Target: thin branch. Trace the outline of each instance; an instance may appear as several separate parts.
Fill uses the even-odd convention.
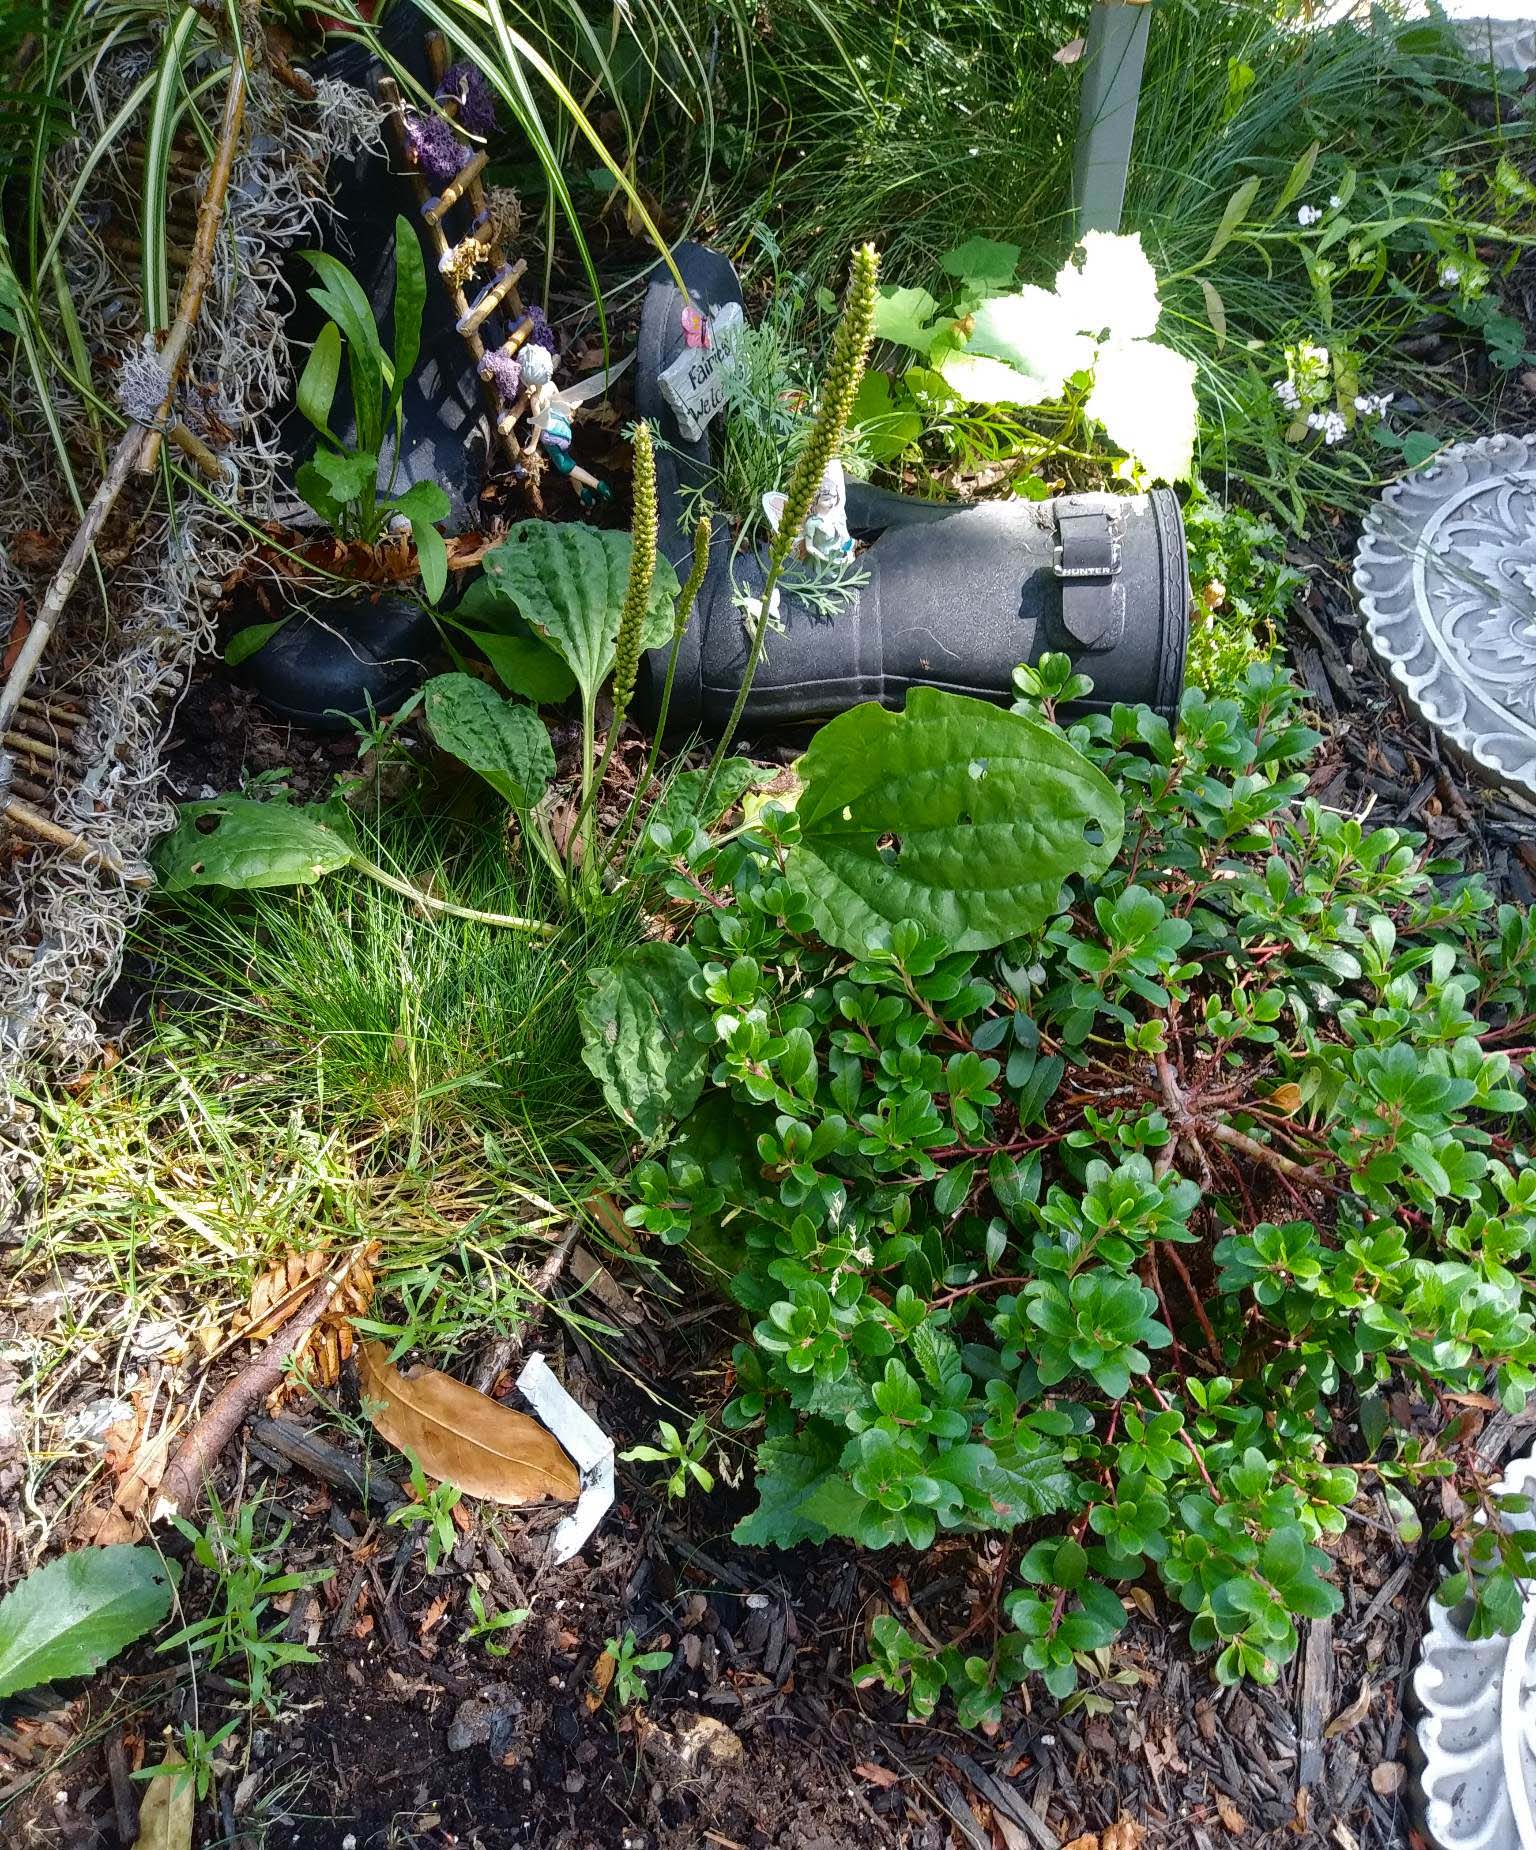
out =
[[[95,543],[123,489],[143,457],[150,468],[159,450],[160,432],[133,424],[123,433],[105,475],[39,607],[36,617],[0,693],[0,731],[8,730]],[[246,82],[245,66],[237,51],[231,64],[223,134],[200,210],[197,243],[182,290],[177,319],[159,356],[171,385],[157,421],[167,419],[193,327],[206,287],[215,237],[243,116]]]
[[[163,427],[170,419],[191,339],[212,272],[218,232],[241,134],[248,81],[244,58],[238,45],[232,55],[223,122],[208,182],[200,204],[192,257],[181,286],[177,314],[159,356],[167,378],[167,388],[154,424],[143,440],[138,469],[141,474],[152,474],[159,460]]]

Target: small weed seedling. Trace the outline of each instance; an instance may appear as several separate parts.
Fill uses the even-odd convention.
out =
[[[474,1621],[465,1631],[465,1643],[481,1640],[488,1654],[497,1657],[507,1656],[511,1644],[495,1642],[496,1634],[516,1629],[529,1617],[531,1608],[515,1608],[493,1615],[488,1615],[479,1589],[472,1583],[468,1586],[467,1597]]]
[[[136,1780],[147,1781],[163,1777],[172,1779],[178,1788],[191,1784],[200,1803],[207,1800],[215,1779],[224,1769],[216,1757],[240,1725],[241,1718],[237,1716],[226,1723],[211,1736],[199,1727],[183,1726],[181,1748],[183,1757],[181,1763],[165,1762],[139,1769],[130,1776]]]
[[[264,1631],[261,1621],[275,1598],[330,1579],[332,1569],[273,1574],[272,1568],[292,1527],[285,1523],[259,1548],[255,1530],[258,1503],[247,1503],[232,1525],[216,1502],[209,1525],[201,1530],[184,1518],[175,1518],[176,1526],[191,1544],[194,1560],[217,1582],[212,1611],[183,1628],[159,1645],[162,1653],[184,1648],[194,1654],[205,1653],[208,1670],[217,1671],[234,1664],[247,1707],[254,1713],[275,1714],[281,1704],[272,1684],[276,1672],[293,1664],[318,1662],[315,1653],[282,1637],[283,1620]],[[210,1753],[221,1737],[204,1744]],[[197,1763],[189,1747],[188,1761]]]
[[[432,1487],[417,1459],[407,1452],[411,1464],[410,1483],[415,1501],[404,1504],[391,1511],[386,1520],[391,1525],[406,1526],[418,1524],[425,1525],[423,1541],[427,1573],[435,1572],[444,1556],[451,1552],[458,1538],[452,1512],[464,1494],[459,1488],[446,1483]]]
[[[673,1661],[671,1652],[663,1650],[640,1652],[633,1628],[626,1630],[621,1638],[614,1637],[606,1640],[606,1648],[615,1660],[615,1670],[610,1688],[613,1702],[620,1711],[645,1702],[648,1694],[644,1680],[645,1675],[665,1669]]]
[[[671,1467],[667,1480],[668,1498],[683,1498],[693,1482],[706,1492],[714,1489],[715,1479],[703,1462],[709,1451],[710,1438],[705,1418],[701,1415],[694,1419],[685,1439],[669,1421],[659,1421],[657,1428],[658,1445],[639,1444],[620,1454],[621,1460],[664,1464]]]

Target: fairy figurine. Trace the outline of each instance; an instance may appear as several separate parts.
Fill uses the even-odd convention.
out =
[[[611,489],[575,462],[570,452],[573,433],[572,413],[578,406],[601,396],[634,359],[632,354],[614,366],[594,373],[563,389],[554,384],[555,358],[545,346],[529,344],[520,355],[521,381],[529,393],[530,450],[536,442],[556,470],[572,480],[584,505],[610,498]]]
[[[793,548],[794,556],[802,560],[812,558],[827,563],[837,563],[853,557],[853,542],[847,526],[845,473],[841,461],[834,457],[826,466],[807,518]],[[785,495],[777,492],[763,494],[762,505],[772,530],[777,533],[784,513]]]

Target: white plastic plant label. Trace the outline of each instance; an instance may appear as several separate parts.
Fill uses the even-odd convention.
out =
[[[744,324],[742,305],[730,302],[715,310],[709,321],[709,345],[686,348],[658,378],[662,395],[676,416],[682,439],[691,442],[699,439],[724,406],[724,374],[729,362],[731,340]]]
[[[572,1558],[589,1538],[615,1499],[614,1443],[565,1390],[547,1364],[541,1351],[531,1355],[518,1377],[517,1388],[539,1419],[562,1445],[579,1471],[580,1489],[575,1509],[559,1523],[552,1536],[552,1562],[556,1565]]]

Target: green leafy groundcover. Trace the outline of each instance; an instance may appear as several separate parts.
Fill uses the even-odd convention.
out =
[[[1410,1536],[1414,1497],[1431,1481],[1460,1563],[1444,1592],[1483,1635],[1518,1618],[1523,1541],[1501,1529],[1485,1483],[1437,1440],[1440,1396],[1489,1389],[1517,1409],[1536,1382],[1536,1194],[1523,1075],[1536,1019],[1536,950],[1529,916],[1423,855],[1418,839],[1326,810],[1303,795],[1316,736],[1298,720],[1296,691],[1278,671],[1254,665],[1237,700],[1187,695],[1177,736],[1148,710],[1118,707],[1068,735],[1125,799],[1125,832],[1113,865],[996,950],[957,950],[933,925],[943,899],[841,951],[816,928],[821,897],[794,876],[806,850],[795,812],[770,806],[731,836],[653,829],[679,900],[714,891],[653,997],[688,993],[667,1031],[698,1046],[708,1074],[674,1051],[680,1125],[634,1176],[631,1223],[689,1251],[746,1313],[726,1423],[756,1435],[759,1502],[738,1537],[787,1545],[838,1536],[922,1550],[948,1531],[1002,1534],[1011,1566],[1001,1594],[937,1654],[889,1614],[875,1622],[866,1669],[927,1714],[947,1688],[966,1726],[998,1717],[1003,1691],[1036,1670],[1059,1697],[1124,1622],[1127,1590],[1150,1575],[1189,1616],[1191,1644],[1215,1650],[1218,1677],[1271,1680],[1297,1647],[1297,1622],[1339,1609],[1326,1546],[1360,1509],[1389,1509]],[[1022,716],[1042,730],[1070,672],[1052,660],[1019,675]],[[628,1078],[660,1124],[669,1061]],[[866,789],[886,770],[876,742],[858,769]],[[839,792],[826,783],[802,797],[822,816]]]

